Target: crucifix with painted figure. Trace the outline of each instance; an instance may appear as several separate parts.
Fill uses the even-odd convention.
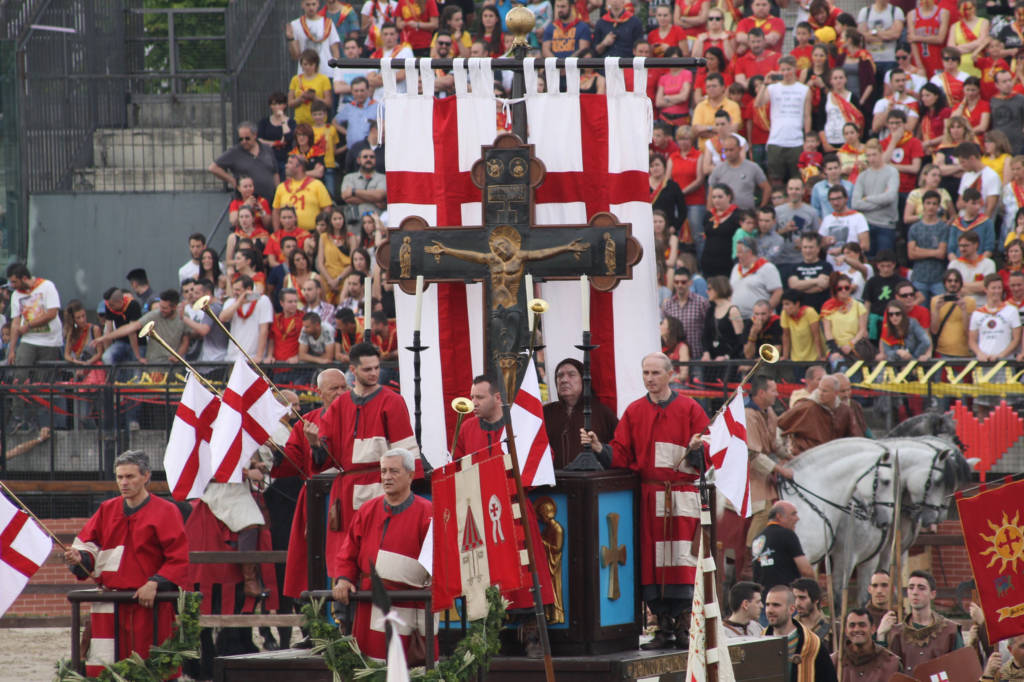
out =
[[[396,283],[407,293],[414,293],[416,275],[423,275],[425,282],[483,282],[485,289],[485,358],[489,374],[502,377],[503,399],[511,405],[529,359],[523,352],[528,343],[526,304],[534,293],[524,291],[524,275],[531,274],[535,280],[568,280],[587,275],[595,289],[608,292],[622,279],[630,279],[633,265],[640,260],[642,248],[632,236],[630,224],[620,224],[610,213],[597,213],[587,225],[535,226],[533,192],[543,182],[545,171],[542,162],[533,156],[533,145],[523,144],[515,135],[501,134],[492,145],[483,147],[483,157],[473,165],[471,173],[474,182],[482,191],[483,226],[429,226],[421,217],[407,217],[398,228],[389,230],[388,241],[377,250],[377,261],[389,282]]]

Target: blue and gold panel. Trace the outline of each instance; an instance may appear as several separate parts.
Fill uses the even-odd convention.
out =
[[[549,629],[568,629],[570,602],[569,557],[572,556],[568,518],[568,503],[566,494],[555,492],[550,488],[528,494],[536,513],[542,541],[542,547],[535,548],[538,571],[550,570],[555,599],[553,604],[544,606]]]
[[[598,555],[594,559],[599,565],[600,626],[605,627],[633,623],[636,615],[635,590],[635,576],[637,557],[634,535],[634,490],[629,490],[599,493],[598,498],[598,514],[597,519],[599,544]]]

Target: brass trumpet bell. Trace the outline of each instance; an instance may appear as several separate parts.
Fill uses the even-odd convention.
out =
[[[546,313],[549,309],[549,305],[546,300],[539,298],[531,298],[528,303],[529,310],[537,314],[541,314]]]
[[[204,295],[192,304],[193,310],[199,311],[204,309],[210,303],[211,297],[210,295]]]
[[[777,363],[780,358],[780,354],[776,346],[769,344],[762,344],[758,350],[759,356],[764,362],[772,364]]]
[[[152,331],[155,324],[153,321],[150,321],[145,324],[139,332],[138,335],[139,338],[145,338],[149,336]]]
[[[473,411],[473,404],[471,400],[465,397],[457,397],[450,403],[453,410],[461,415],[467,414]]]

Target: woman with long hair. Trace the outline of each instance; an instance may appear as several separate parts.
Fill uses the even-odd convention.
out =
[[[985,133],[983,147],[982,163],[991,168],[999,175],[1002,184],[1006,181],[1006,164],[1010,160],[1012,148],[1006,134],[999,130],[991,130]]]
[[[975,138],[968,121],[960,116],[948,118],[945,123],[945,130],[932,156],[933,162],[938,166],[942,179],[941,186],[946,189],[950,196],[959,196],[959,183],[964,171],[955,154],[957,147],[964,142],[976,142]]]
[[[296,126],[294,137],[294,145],[288,154],[297,156],[305,162],[307,175],[318,179],[323,180],[326,170],[324,161],[326,150],[322,144],[316,144],[314,132],[311,125],[303,123]]]
[[[234,279],[242,275],[250,277],[254,283],[254,293],[264,294],[266,290],[266,275],[263,269],[262,260],[258,252],[254,249],[244,249],[240,248],[235,252],[234,263]]]
[[[64,361],[81,366],[86,366],[100,364],[103,352],[106,346],[104,342],[94,343],[102,334],[99,326],[88,322],[87,311],[83,303],[77,299],[72,299],[63,310]]]
[[[734,75],[732,67],[722,50],[717,47],[710,47],[705,52],[705,65],[697,69],[693,90],[693,102],[698,103],[703,100],[706,93],[706,80],[708,75],[714,73],[721,74],[725,89],[734,82]]]
[[[705,316],[702,334],[702,344],[705,349],[701,359],[705,362],[716,360],[743,359],[743,321],[739,309],[732,303],[731,298],[733,292],[727,276],[715,275],[707,279],[707,292],[711,307]],[[733,373],[714,367],[704,367],[704,377],[706,381],[725,379]]]
[[[270,146],[274,152],[280,177],[284,178],[285,163],[289,152],[293,144],[293,135],[296,123],[287,112],[288,104],[288,96],[282,92],[275,92],[270,94],[268,98],[269,116],[259,121],[257,135],[259,142]]]
[[[334,303],[339,295],[344,278],[352,272],[350,254],[352,237],[348,232],[344,214],[340,207],[334,206],[327,210],[327,230],[319,236],[320,243],[316,260],[316,268],[322,277],[322,281],[325,287],[325,296],[329,302]]]
[[[468,57],[472,44],[472,37],[465,27],[464,11],[457,5],[446,5],[442,12],[440,22],[441,28],[450,31],[453,43],[453,51],[451,57]],[[437,54],[433,51],[436,44],[437,34],[435,33],[431,45],[433,58],[438,58]]]
[[[480,11],[480,19],[481,29],[476,36],[476,40],[484,44],[489,57],[496,58],[504,55],[510,46],[502,30],[501,18],[496,8],[492,5],[486,5]]]
[[[879,341],[879,348],[876,359],[880,361],[885,360],[889,361],[904,362],[915,360],[925,361],[931,358],[932,350],[932,344],[928,334],[915,319],[909,317],[898,303],[891,302],[887,307],[881,335]]]
[[[928,191],[937,191],[941,197],[940,208],[940,217],[948,220],[954,215],[955,207],[951,195],[942,185],[942,176],[939,167],[931,162],[923,166],[919,175],[919,186],[909,193],[906,202],[903,218],[905,224],[909,226],[921,219],[923,214],[922,203],[923,195]]]
[[[866,46],[864,36],[854,29],[846,32],[846,39],[842,45],[839,56],[842,68],[847,77],[847,86],[852,94],[856,106],[862,111],[870,115],[873,102],[876,98],[874,93],[876,68],[872,57]]]
[[[1016,211],[1012,224],[1007,227],[1007,233],[1004,239],[1004,249],[1008,248],[1010,243],[1016,240],[1021,240],[1024,244],[1024,205]]]
[[[822,44],[816,44],[812,50],[811,55],[811,64],[801,72],[799,80],[810,88],[812,119],[812,130],[822,130],[825,122],[825,113],[824,109],[826,96],[828,92],[829,73],[831,69],[830,63],[831,55],[829,48]]]
[[[229,221],[233,228],[238,226],[238,210],[243,206],[247,206],[252,209],[255,227],[266,231],[266,226],[271,224],[271,210],[267,199],[259,196],[255,192],[255,185],[253,179],[249,176],[240,176],[237,182],[236,196],[229,205]]]
[[[711,209],[705,218],[704,231],[705,246],[701,262],[701,272],[706,279],[718,275],[728,277],[732,269],[732,239],[739,227],[739,222],[732,189],[726,184],[717,184],[710,188],[710,199]]]
[[[294,249],[288,258],[289,272],[285,275],[282,288],[294,288],[298,293],[300,311],[305,308],[306,302],[301,292],[303,284],[310,279],[320,281],[323,290],[323,281],[312,268],[309,256],[301,249]]]
[[[266,241],[270,236],[266,229],[256,223],[256,211],[249,205],[241,205],[236,212],[236,218],[235,229],[227,238],[225,252],[225,258],[229,263],[233,260],[238,241],[244,238],[251,240],[261,250],[264,246]]]
[[[222,273],[217,252],[211,248],[205,248],[200,257],[200,264],[199,273],[195,280],[199,281],[206,280],[212,283],[214,287],[214,298],[218,301],[222,301],[227,289],[227,277]]]
[[[1005,260],[1003,268],[998,273],[1002,279],[1004,284],[1004,289],[1009,296],[1010,289],[1009,281],[1011,273],[1024,271],[1024,243],[1019,239],[1014,239],[1005,248]]]
[[[831,279],[832,296],[823,304],[821,312],[821,324],[828,352],[828,360],[834,372],[843,364],[857,359],[856,348],[858,342],[867,338],[867,330],[868,312],[866,306],[852,296],[853,283],[849,276],[833,272]]]
[[[662,318],[660,325],[660,332],[662,348],[662,352],[674,362],[687,362],[691,359],[688,346],[685,341],[685,333],[682,323],[672,316],[667,315]],[[688,366],[684,365],[678,366],[673,365],[673,370],[669,382],[679,388],[688,381],[689,375]]]
[[[353,272],[359,274],[363,279],[372,273],[372,259],[369,252],[365,249],[361,247],[353,250],[352,255],[352,268]]]
[[[922,87],[919,94],[920,100],[919,113],[918,134],[927,154],[937,149],[943,141],[946,120],[951,116],[951,110],[947,104],[945,94],[939,86],[929,82]]]
[[[671,229],[677,232],[687,215],[686,201],[680,187],[668,174],[665,160],[661,155],[652,153],[649,157],[649,197],[652,208],[663,212],[667,218]]]
[[[837,155],[840,161],[842,175],[852,183],[855,183],[859,172],[867,167],[866,158],[866,147],[861,141],[861,127],[854,122],[844,123],[842,130],[844,143],[837,151]]]
[[[693,242],[698,258],[703,254],[704,245],[703,229],[706,210],[705,177],[701,162],[701,152],[695,145],[699,138],[689,126],[680,126],[676,131],[676,142],[679,150],[669,156],[667,175],[681,188],[686,208],[686,223],[689,235],[681,224],[679,233],[684,241]]]
[[[828,79],[830,88],[825,100],[825,121],[822,129],[819,133],[824,153],[834,153],[845,144],[844,132],[844,126],[851,124],[862,130],[864,123],[864,115],[858,107],[853,94],[847,87],[847,75],[843,69],[836,67],[829,72]]]
[[[974,57],[980,54],[987,44],[988,40],[990,27],[988,19],[978,16],[976,10],[977,0],[959,0],[957,4],[960,17],[959,21],[952,24],[948,34],[947,46],[955,49],[961,54],[960,69],[972,76],[980,76],[982,72],[974,65]]]

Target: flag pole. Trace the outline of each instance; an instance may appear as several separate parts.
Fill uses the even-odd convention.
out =
[[[717,601],[716,581],[716,569],[708,572],[704,570],[705,557],[710,556],[711,548],[711,531],[712,521],[710,505],[710,492],[706,475],[707,462],[701,452],[699,472],[699,491],[701,504],[700,521],[701,545],[702,549],[698,561],[698,570],[702,581],[703,591],[705,622],[705,670],[707,682],[718,682],[719,676],[719,663],[717,659],[713,662],[707,661],[707,652],[718,648],[717,635],[718,626],[708,626],[706,621],[712,621],[721,617],[708,618],[706,607],[709,595],[715,595]],[[749,374],[758,368],[756,364]],[[691,618],[693,617],[691,605]]]
[[[142,328],[138,334],[140,338],[152,338],[185,367],[211,392],[219,398],[223,398],[222,392],[196,371],[194,367],[179,354],[154,330],[154,322],[150,321]],[[267,442],[279,453],[297,470],[304,480],[308,480],[303,470],[284,450],[277,442],[270,438]],[[298,413],[293,409],[289,407],[293,413]]]
[[[890,605],[897,617],[897,622],[903,622],[903,606],[901,582],[902,578],[902,531],[901,526],[902,504],[902,480],[900,460],[897,452],[893,465],[893,488],[895,496],[893,509],[892,534],[890,553],[890,582],[892,590],[892,597],[896,601]]]
[[[0,480],[0,487],[17,505],[26,514],[66,553],[69,548],[18,498],[18,496]],[[82,568],[88,577],[98,584],[100,583],[92,574],[86,566],[80,560],[75,563]]]
[[[268,384],[280,401],[288,405],[290,411],[300,420],[308,423],[306,419],[285,400],[283,400],[282,392],[252,357],[230,332],[227,327],[210,308],[212,296],[206,295],[197,300],[192,306],[195,311],[202,310],[213,319],[253,368]]]

